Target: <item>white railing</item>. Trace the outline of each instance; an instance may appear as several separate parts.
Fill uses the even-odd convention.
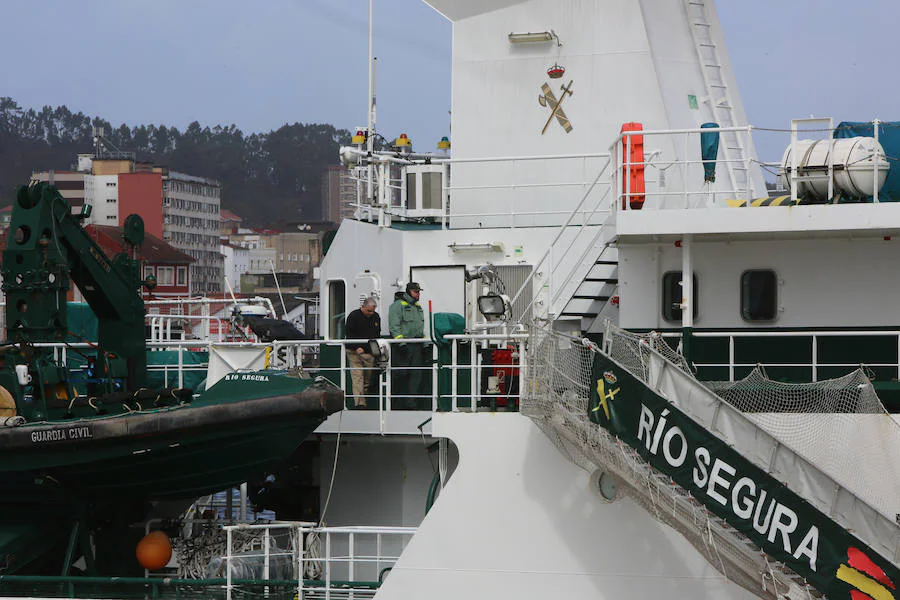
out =
[[[851,338],[890,338],[894,339],[893,346],[897,351],[897,360],[892,362],[868,362],[864,364],[870,368],[885,368],[893,370],[896,378],[900,380],[900,330],[852,330],[830,331],[825,330],[765,331],[746,330],[718,332],[692,331],[692,337],[705,340],[722,339],[728,341],[728,353],[726,361],[706,362],[691,361],[696,368],[728,368],[728,381],[734,381],[736,370],[744,369],[748,370],[758,365],[765,367],[809,368],[812,382],[819,381],[820,370],[824,368],[845,368],[851,370],[860,366],[859,362],[850,363],[842,362],[824,361],[820,359],[822,341],[830,339]],[[739,340],[788,338],[800,339],[809,338],[810,361],[772,362],[747,362],[737,360]],[[680,339],[683,334],[676,332],[664,332],[663,337]]]
[[[451,372],[450,393],[443,396],[450,399],[449,412],[477,411],[480,404],[486,404],[485,408],[492,410],[504,407],[508,410],[517,410],[521,397],[521,383],[527,367],[524,343],[528,338],[527,333],[514,333],[510,334],[451,334],[444,337],[451,342],[450,355],[450,364],[442,366]],[[495,364],[485,365],[483,352],[502,349],[497,344],[512,346],[511,364]],[[469,393],[460,393],[460,375],[468,371],[469,375],[462,380],[470,386]],[[467,356],[467,364],[459,362],[463,355]],[[488,366],[491,370],[490,374],[485,370]]]
[[[196,363],[187,363],[184,359],[185,352],[197,351],[208,352],[210,342],[174,340],[168,341],[146,342],[149,350],[170,350],[177,351],[176,360],[173,364],[147,364],[147,373],[162,373],[167,386],[177,384],[177,387],[184,387],[185,375],[192,372],[205,374],[208,368],[208,362]],[[79,355],[84,351],[89,353],[96,350],[96,344],[84,342],[75,343],[35,343],[35,347],[53,349],[53,359],[57,364],[67,367],[73,372],[80,372],[86,369],[86,365],[69,366],[69,358],[72,353]]]
[[[147,314],[146,319],[150,321],[151,333],[150,341],[173,341],[173,325],[177,326],[176,330],[181,340],[185,339],[186,335],[183,325],[195,322],[201,323],[204,337],[212,337],[212,333],[207,326],[212,323],[216,323],[216,332],[214,337],[219,341],[225,341],[225,331],[221,317],[197,315],[153,315]]]
[[[448,216],[445,226],[449,226],[451,220],[474,220],[487,217],[492,227],[513,228],[524,226],[554,226],[573,212],[572,204],[578,196],[603,196],[609,183],[591,176],[596,172],[604,170],[609,158],[607,153],[582,154],[516,156],[473,158],[454,158],[449,160],[451,177],[472,182],[466,185],[452,183],[446,187]],[[491,193],[491,205],[499,208],[492,211],[463,211],[458,207],[467,195]],[[582,201],[573,213],[587,221],[596,221],[594,210]],[[553,175],[547,174],[538,167],[551,168]],[[477,206],[485,206],[482,201]]]
[[[388,575],[417,529],[412,527],[321,527],[311,523],[272,523],[268,524],[243,524],[226,526],[226,554],[223,558],[226,575],[226,597],[230,600],[238,587],[234,582],[239,563],[249,565],[259,576],[252,579],[273,582],[273,594],[275,581],[283,582],[284,578],[272,575],[283,574],[287,565],[292,578],[296,583],[296,600],[312,597],[328,599],[335,598],[372,598]],[[235,553],[234,539],[237,532],[259,532],[254,544],[257,548]]]
[[[613,205],[620,210],[645,210],[723,207],[728,199],[744,199],[748,201],[766,193],[761,184],[761,175],[753,176],[754,170],[760,168],[749,152],[744,152],[744,158],[730,160],[717,157],[712,161],[703,161],[701,151],[701,135],[713,133],[733,133],[745,150],[753,147],[751,126],[733,127],[627,131],[620,134],[609,148],[612,159]],[[639,142],[637,138],[643,138],[642,144],[654,146],[654,150],[646,153],[643,161],[632,160],[632,150]],[[734,188],[729,177],[724,177],[723,170],[745,170],[744,186]],[[719,177],[714,181],[707,181],[703,167],[712,162]],[[645,190],[632,189],[634,179],[644,180]]]
[[[315,340],[273,342],[270,365],[276,368],[301,368],[330,378],[346,390],[354,372],[375,377],[377,386],[369,393],[347,392],[347,409],[377,410],[382,423],[386,413],[399,410],[456,411],[477,410],[479,404],[488,409],[502,408],[515,409],[519,400],[518,385],[521,369],[525,368],[525,357],[519,346],[528,336],[522,333],[503,334],[452,334],[444,337],[450,342],[449,359],[443,365],[439,359],[438,345],[429,340],[402,340],[380,339],[393,353],[400,344],[420,345],[425,347],[423,354],[430,364],[418,366],[396,365],[393,360],[371,367],[353,367],[348,364],[347,345],[368,344],[370,340],[352,339],[323,341]],[[398,381],[416,371],[420,372],[422,386],[416,390],[396,386]],[[507,345],[512,347],[508,354],[511,364],[495,364],[484,357],[487,353],[507,349]],[[322,347],[336,348],[340,354],[336,366],[322,365]],[[350,396],[365,399],[365,407],[356,407]],[[450,374],[449,387],[440,381],[441,372]],[[425,384],[430,379],[430,388]]]
[[[403,433],[413,433],[406,418],[401,426],[393,420],[392,413],[494,410],[518,410],[521,380],[526,367],[523,343],[527,336],[523,332],[446,335],[443,350],[433,341],[424,339],[378,340],[389,348],[395,357],[372,366],[350,366],[345,346],[355,344],[368,344],[370,340],[305,340],[265,343],[244,343],[179,340],[147,343],[148,349],[176,351],[170,362],[148,365],[148,373],[161,375],[168,386],[184,387],[191,373],[202,373],[195,381],[205,377],[210,366],[209,358],[197,364],[187,359],[187,352],[197,352],[220,355],[231,347],[236,350],[257,349],[255,356],[260,357],[257,368],[292,369],[309,376],[328,378],[346,392],[345,408],[352,411],[368,411],[374,416],[354,425],[372,433],[397,433],[397,426],[405,427]],[[42,343],[35,346],[52,349],[54,361],[78,374],[86,365],[70,363],[71,356],[92,353],[97,345],[89,343]],[[423,347],[421,364],[408,364],[397,361],[397,349],[400,344]],[[355,372],[374,378],[374,386],[362,393],[350,385]],[[217,375],[221,376],[221,361],[217,361]],[[236,369],[230,362],[225,369]]]
[[[604,235],[608,238],[611,234],[613,213],[607,204],[611,187],[603,185],[604,177],[608,173],[612,158],[608,155],[596,155],[607,158],[596,175],[585,190],[580,201],[569,214],[543,255],[533,267],[530,274],[516,292],[510,304],[514,304],[528,288],[539,291],[532,295],[532,299],[521,314],[530,314],[532,307],[542,307],[534,312],[543,317],[565,305],[592,267],[596,259],[605,247]],[[570,254],[576,247],[583,250],[577,260],[572,261]],[[561,264],[568,265],[570,270],[557,273]],[[577,226],[574,235],[566,237],[569,228]],[[601,194],[594,193],[598,186],[606,190]]]

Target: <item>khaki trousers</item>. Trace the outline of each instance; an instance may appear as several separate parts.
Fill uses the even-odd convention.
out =
[[[347,363],[350,368],[351,381],[355,407],[364,407],[367,405],[365,396],[371,393],[371,381],[375,359],[372,354],[364,353],[358,353],[354,350],[346,350],[347,356]]]

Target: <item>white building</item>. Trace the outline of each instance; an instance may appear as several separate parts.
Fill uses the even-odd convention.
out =
[[[94,175],[86,174],[84,178],[84,202],[93,207],[90,217],[86,220],[86,224],[107,225],[115,226],[119,225],[118,194],[118,174],[110,175]]]
[[[261,274],[272,273],[276,257],[276,249],[259,245],[261,246],[252,247],[248,249],[249,257],[249,273],[254,274]]]
[[[224,267],[224,275],[234,291],[240,291],[241,276],[249,272],[250,268],[250,250],[247,248],[224,243],[220,245],[220,251],[223,257]]]

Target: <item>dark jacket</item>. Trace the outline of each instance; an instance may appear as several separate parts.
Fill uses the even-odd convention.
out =
[[[381,334],[381,323],[379,314],[376,312],[370,317],[365,316],[360,309],[356,309],[349,314],[346,320],[345,337],[348,339],[364,339],[368,340],[372,339],[379,338]],[[345,349],[354,351],[358,348],[363,348],[365,353],[371,352],[367,344],[347,344]]]

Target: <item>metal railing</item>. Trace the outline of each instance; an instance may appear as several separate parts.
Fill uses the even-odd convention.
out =
[[[585,200],[590,196],[604,195],[608,186],[607,180],[598,183],[599,177],[591,177],[598,165],[602,174],[611,157],[608,153],[489,157],[479,158],[453,158],[447,161],[451,170],[477,170],[481,164],[491,169],[490,182],[480,183],[476,173],[466,175],[474,183],[467,185],[445,185],[447,212],[444,228],[450,227],[450,219],[500,218],[490,226],[509,227],[557,225],[560,219],[579,216],[587,222],[599,223],[595,218],[596,210],[585,204]],[[470,193],[487,192],[505,196],[506,208],[493,211],[464,212],[458,209],[459,202],[454,203],[454,197],[458,200]],[[533,180],[532,172],[536,163],[552,164],[556,173],[553,181]],[[541,199],[553,194],[555,199],[550,208],[530,209],[522,205],[539,197],[531,193],[539,193]],[[565,203],[567,198],[575,199],[580,192],[584,197],[575,209],[569,208]],[[536,217],[551,218],[540,223],[530,224],[524,220]],[[562,203],[563,208],[553,209]],[[559,173],[567,171],[568,175]]]
[[[358,344],[369,344],[370,340],[304,340],[263,343],[238,343],[183,340],[147,342],[149,359],[159,355],[160,360],[148,363],[148,373],[164,382],[166,386],[191,387],[206,378],[211,355],[222,350],[255,348],[267,357],[255,368],[292,369],[306,375],[327,378],[346,392],[345,408],[354,411],[377,411],[381,433],[386,431],[385,423],[393,411],[446,412],[488,410],[518,410],[523,369],[527,368],[522,346],[527,336],[520,332],[447,335],[438,343],[425,339],[377,340],[389,349],[390,359],[361,366],[353,365],[346,347]],[[42,343],[35,346],[50,349],[55,362],[78,374],[86,369],[87,357],[97,350],[93,343]],[[421,361],[398,361],[401,346],[421,348]],[[370,378],[370,385],[361,391],[353,383],[355,373]],[[171,354],[156,353],[152,350],[169,350]]]
[[[708,362],[691,360],[696,368],[714,368],[727,369],[729,381],[734,381],[737,370],[749,370],[758,365],[765,367],[801,368],[810,370],[810,381],[817,382],[823,369],[845,368],[851,370],[859,367],[861,362],[851,362],[824,360],[820,358],[823,352],[822,344],[823,340],[832,340],[844,338],[885,338],[893,340],[892,349],[896,349],[896,360],[891,362],[882,361],[865,363],[866,367],[877,369],[889,369],[893,371],[893,377],[900,380],[900,330],[842,330],[838,331],[818,330],[787,330],[773,331],[738,330],[718,332],[692,331],[692,338],[704,340],[727,340],[728,348],[727,359],[723,361]],[[779,339],[785,338],[800,339],[808,338],[810,361],[769,362],[738,360],[740,342],[744,340]],[[680,339],[683,335],[678,332],[663,332],[662,337]]]
[[[613,166],[611,170],[614,204],[620,210],[641,210],[707,208],[724,205],[725,199],[745,199],[750,207],[750,200],[764,192],[754,180],[752,173],[757,164],[748,151],[742,159],[724,159],[717,157],[705,160],[701,156],[701,135],[713,133],[734,133],[743,148],[752,148],[752,126],[733,127],[624,131],[613,142],[609,150]],[[745,173],[742,186],[732,185],[729,177],[724,184],[716,184],[715,171],[720,164],[730,171],[739,170]],[[648,153],[643,161],[633,161],[632,152],[638,137],[651,140],[661,148]],[[631,189],[635,178],[643,179],[645,186],[643,190]],[[703,167],[713,165],[713,181],[708,180]]]
[[[524,353],[518,352],[518,345],[528,337],[520,333],[505,334],[458,334],[443,336],[447,343],[443,352],[438,344],[426,339],[380,339],[389,349],[392,359],[370,366],[355,367],[349,364],[347,345],[368,344],[370,340],[355,339],[272,342],[270,366],[277,368],[299,368],[328,378],[347,392],[347,408],[353,410],[377,410],[383,420],[384,414],[399,410],[456,411],[483,408],[513,409],[518,406],[520,371],[524,366]],[[421,365],[396,364],[397,350],[401,345],[422,347],[422,356],[427,359]],[[355,372],[374,379],[368,392],[361,393],[349,386]],[[507,345],[515,346],[516,350],[502,355],[510,364],[493,362],[493,352],[506,349]],[[403,379],[411,377],[419,373],[420,386],[415,389],[403,386]],[[336,356],[332,367],[323,353],[326,347]],[[364,401],[364,406],[356,406],[357,398]]]
[[[235,572],[259,574],[252,581],[281,585],[287,581],[284,577],[286,572],[291,574],[296,600],[311,598],[371,598],[389,574],[417,529],[412,527],[320,527],[313,523],[272,523],[268,524],[242,524],[226,526],[226,554],[223,558],[225,577],[226,599],[231,600],[237,586]],[[260,532],[253,549],[235,552],[234,542],[235,532]],[[264,593],[268,595],[269,590],[264,588]]]

